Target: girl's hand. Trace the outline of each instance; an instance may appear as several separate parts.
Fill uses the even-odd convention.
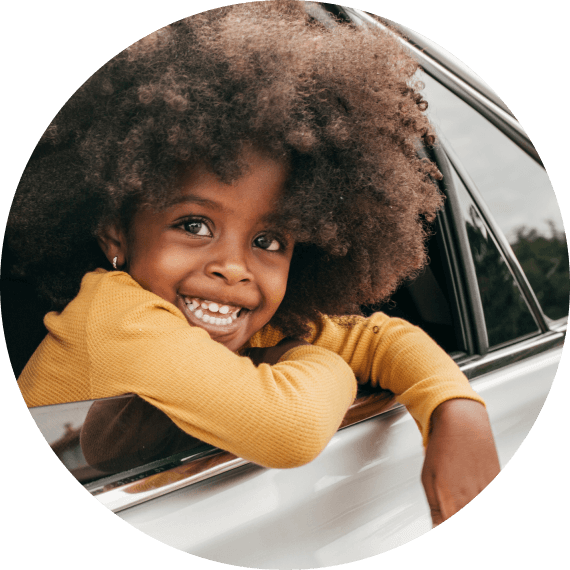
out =
[[[432,429],[427,449],[421,478],[430,508],[434,527],[453,515],[468,503],[484,489],[500,471],[500,467],[488,416],[484,406],[476,401],[465,399],[453,399],[440,404],[432,414]]]
[[[244,351],[243,355],[249,357],[257,367],[262,363],[273,365],[277,363],[283,354],[292,349],[298,346],[309,345],[308,342],[299,339],[285,338],[279,342],[276,346],[267,348],[250,348]]]

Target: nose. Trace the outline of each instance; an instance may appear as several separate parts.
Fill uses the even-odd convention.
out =
[[[223,279],[227,284],[232,285],[242,282],[252,282],[254,277],[248,265],[247,252],[244,248],[235,243],[220,243],[218,247],[211,251],[212,256],[206,266],[206,273],[210,276],[216,278]]]

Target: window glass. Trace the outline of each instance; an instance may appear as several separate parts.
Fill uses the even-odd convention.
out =
[[[457,191],[457,195],[461,206],[475,268],[487,330],[489,346],[493,347],[539,330],[519,288],[493,237],[466,188],[456,171],[452,169],[453,184]]]
[[[178,461],[180,454],[186,457],[210,447],[182,431],[162,412],[133,393],[110,398],[31,408],[30,411],[40,430],[56,455],[79,481],[85,484],[122,472],[139,468],[140,473],[144,473],[150,462],[155,473],[169,468]]]
[[[475,110],[432,78],[424,74],[420,78],[426,85],[424,95],[429,104],[428,115],[450,144],[485,200],[495,219],[510,243],[546,315],[555,319],[567,315],[570,289],[568,254],[561,215],[554,192],[544,169],[505,135]]]

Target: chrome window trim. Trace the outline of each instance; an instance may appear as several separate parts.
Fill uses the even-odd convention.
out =
[[[553,331],[549,331],[544,334],[539,334],[526,339],[521,340],[513,344],[492,350],[488,354],[474,359],[470,359],[459,363],[462,370],[471,381],[480,376],[537,355],[550,350],[561,347],[564,343],[566,332],[566,326],[563,330]]]
[[[169,469],[153,473],[152,464],[148,464],[151,472],[146,476],[132,475],[141,472],[139,468],[86,485],[85,488],[105,506],[115,513],[196,483],[206,480],[221,474],[253,463],[220,449],[212,448],[179,460],[179,464]],[[374,417],[393,409],[401,407],[390,392],[382,391],[359,397],[349,409],[339,429],[343,429]]]
[[[451,173],[453,166],[447,154],[444,146],[440,145],[434,148],[434,156],[444,177],[442,182],[447,198],[445,207],[449,212],[450,216],[449,225],[449,230],[454,238],[453,243],[447,244],[448,248],[453,252],[454,271],[459,270],[457,277],[462,283],[465,299],[461,300],[471,321],[471,341],[470,354],[485,355],[489,349],[489,345],[486,325],[477,276],[464,220]],[[452,251],[458,249],[457,255]]]
[[[99,485],[92,489],[87,488],[102,504],[115,513],[159,497],[177,490],[249,464],[250,462],[218,448],[213,448],[209,451],[186,458],[173,468],[146,476],[124,484],[116,483],[108,485]],[[125,472],[125,477],[128,481],[129,472]]]

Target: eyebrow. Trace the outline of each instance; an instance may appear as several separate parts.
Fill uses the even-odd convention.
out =
[[[190,194],[186,194],[170,202],[170,207],[186,203],[195,204],[207,207],[217,212],[225,213],[229,211],[219,203],[209,199]],[[261,222],[266,222],[271,221],[276,212],[270,212],[261,218]]]
[[[194,195],[190,194],[186,194],[174,200],[169,205],[174,206],[186,203],[196,204],[204,206],[216,211],[221,212],[225,211],[224,207],[218,203],[212,200]]]

